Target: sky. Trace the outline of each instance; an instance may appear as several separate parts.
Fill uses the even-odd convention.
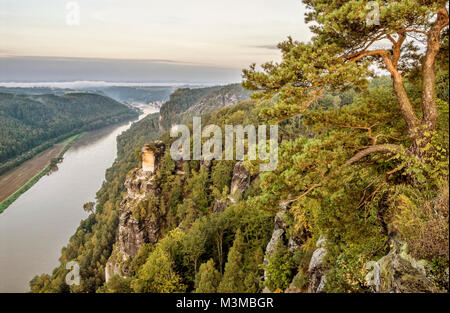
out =
[[[119,0],[80,0],[76,1],[54,0],[0,0],[0,81],[103,80],[134,81],[210,81],[221,80],[225,82],[239,81],[241,70],[253,62],[259,64],[270,60],[277,61],[281,58],[275,45],[290,35],[295,39],[306,42],[310,37],[310,32],[304,21],[304,7],[300,0]]]

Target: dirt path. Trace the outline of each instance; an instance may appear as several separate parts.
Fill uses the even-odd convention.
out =
[[[16,191],[24,185],[32,178],[43,170],[53,157],[57,157],[66,144],[60,143],[45,151],[36,156],[17,167],[7,172],[0,176],[0,202],[6,199]]]

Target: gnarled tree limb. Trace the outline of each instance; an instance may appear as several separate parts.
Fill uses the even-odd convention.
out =
[[[376,153],[400,153],[404,152],[404,148],[402,146],[393,144],[383,144],[379,145],[375,145],[360,151],[347,161],[346,164],[350,165],[356,162],[369,155]]]

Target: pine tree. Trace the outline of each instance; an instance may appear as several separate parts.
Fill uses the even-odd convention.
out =
[[[242,233],[239,229],[236,233],[234,242],[229,252],[227,262],[225,266],[225,271],[222,279],[218,288],[218,292],[225,293],[241,293],[245,292],[245,274],[243,270],[244,263],[243,259],[244,245]]]
[[[212,169],[211,178],[213,186],[217,188],[220,193],[222,193],[225,187],[229,187],[231,182],[232,175],[234,167],[234,163],[235,162],[231,161],[221,160],[223,161],[215,161],[215,162]]]
[[[196,205],[197,210],[202,213],[206,213],[209,206],[210,197],[207,191],[209,182],[209,176],[208,171],[203,167],[198,174],[195,174],[192,180],[192,199]]]
[[[150,254],[150,255],[143,267],[139,271],[136,279],[130,283],[135,292],[156,293],[163,293],[180,292],[185,290],[185,287],[182,283],[181,278],[173,269],[174,264],[167,252],[162,249],[158,248]]]
[[[392,80],[393,89],[401,115],[397,118],[402,118],[406,125],[408,137],[411,143],[409,152],[421,161],[438,123],[438,110],[435,91],[435,63],[440,49],[442,32],[449,24],[447,1],[390,0],[366,10],[367,0],[358,0],[345,2],[328,0],[302,0],[310,9],[306,15],[306,22],[314,23],[310,28],[314,35],[311,43],[296,42],[291,38],[278,45],[283,55],[283,61],[279,64],[267,63],[262,65],[263,72],[256,71],[255,65],[244,71],[244,87],[260,92],[253,97],[266,99],[278,96],[277,107],[265,111],[266,116],[281,120],[300,114],[320,98],[325,90],[344,90],[350,88],[363,88],[367,86],[367,78],[372,75],[375,67],[370,65],[377,65],[389,72]],[[422,96],[420,100],[421,114],[417,113],[405,87],[404,77],[418,61],[420,66]],[[352,164],[372,154],[390,154],[405,153],[405,149],[394,142],[379,144],[375,142],[371,146],[356,153],[347,163]],[[383,41],[389,43],[390,47],[384,48],[376,47]],[[359,127],[363,125],[350,125],[346,127]],[[409,40],[410,36],[419,40]],[[425,52],[420,55],[419,51]]]
[[[207,262],[202,264],[196,276],[196,288],[195,292],[200,293],[216,293],[221,279],[221,276],[219,272],[215,267],[213,259],[211,259]]]

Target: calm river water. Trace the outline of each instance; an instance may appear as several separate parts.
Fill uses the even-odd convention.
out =
[[[70,237],[75,231],[81,220],[87,217],[82,207],[84,203],[95,200],[95,195],[104,180],[105,170],[112,165],[117,153],[116,142],[116,137],[131,126],[130,122],[108,127],[88,133],[79,140],[65,153],[63,162],[58,165],[59,169],[48,176],[44,177],[18,199],[0,215],[0,292],[24,292],[29,290],[29,282],[36,274],[49,273],[59,264],[58,259],[60,255],[61,248],[67,244]],[[152,108],[146,108],[140,118],[157,111]]]

